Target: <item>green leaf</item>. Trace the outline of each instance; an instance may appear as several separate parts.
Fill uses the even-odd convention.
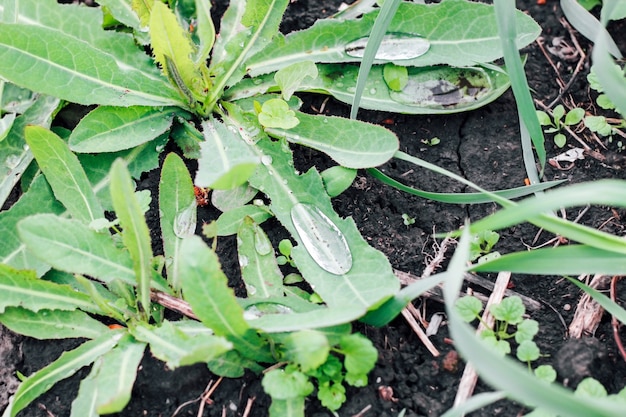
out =
[[[7,307],[0,316],[0,322],[6,327],[19,334],[39,339],[49,339],[82,338],[94,339],[99,337],[110,330],[108,327],[81,311],[77,310],[41,310],[34,312],[21,307]]]
[[[397,58],[379,59],[375,63],[390,61],[398,65],[411,66],[430,66],[444,64],[460,67],[493,61],[503,56],[492,6],[484,4],[450,0],[437,4],[428,5],[402,2],[386,32],[408,36],[406,44],[402,46],[389,42],[384,52],[394,52]],[[316,62],[355,62],[360,60],[356,53],[352,56],[345,51],[349,43],[368,37],[378,12],[371,12],[356,20],[324,19],[318,21],[309,29],[293,33],[285,37],[280,37],[260,53],[251,58],[248,63],[249,73],[254,76],[273,71],[303,60],[312,60]],[[540,28],[531,18],[518,11],[514,16],[518,27],[517,47],[521,48],[534,40],[540,34]],[[429,45],[429,51],[414,58],[416,47],[423,47],[425,42]],[[473,30],[467,30],[471,26]]]
[[[555,381],[557,377],[557,373],[551,365],[539,365],[534,371],[535,374],[539,379],[550,383]]]
[[[56,383],[73,375],[81,368],[88,365],[98,358],[111,350],[117,343],[122,335],[120,332],[111,332],[96,339],[84,343],[76,349],[64,352],[57,360],[31,375],[19,386],[13,398],[13,402],[8,407],[5,411],[5,415],[15,417],[19,411],[23,409],[35,399],[47,391]]]
[[[232,378],[239,378],[243,376],[246,370],[251,370],[258,373],[262,372],[265,369],[251,360],[243,357],[235,350],[228,350],[225,354],[221,355],[215,359],[208,361],[207,365],[211,372],[217,375]]]
[[[407,83],[401,91],[391,90],[385,83],[383,65],[374,65],[369,72],[361,100],[360,107],[368,109],[413,114],[447,114],[476,109],[489,103],[501,96],[510,86],[508,76],[504,70],[494,65],[488,65],[468,67],[459,67],[437,66],[415,68],[409,66]],[[297,90],[328,94],[345,103],[350,104],[354,97],[359,66],[350,64],[318,64],[319,76],[315,79],[304,79]],[[240,98],[275,89],[276,86],[272,74],[244,80],[226,92],[227,98]]]
[[[37,126],[28,126],[25,130],[25,139],[36,159],[39,166],[53,190],[56,198],[65,206],[72,217],[89,225],[93,220],[104,218],[104,212],[79,161],[62,139],[47,129]]]
[[[565,109],[563,105],[559,104],[553,110],[553,116],[555,121],[557,125],[558,126],[562,120],[564,115],[565,115]]]
[[[237,248],[242,277],[245,283],[248,298],[260,298],[281,297],[285,294],[282,283],[283,276],[278,266],[274,253],[274,249],[271,242],[263,230],[249,217],[245,217],[241,223],[237,235]]]
[[[138,14],[132,9],[132,0],[101,0],[97,3],[103,7],[118,21],[129,27],[133,28],[136,36],[139,37],[141,26]]]
[[[36,178],[27,192],[7,211],[0,212],[0,232],[3,237],[0,241],[0,261],[4,264],[23,269],[34,269],[40,276],[49,269],[49,263],[40,259],[35,252],[29,251],[18,235],[18,222],[29,215],[39,213],[54,213],[59,214],[65,211],[64,207],[55,199],[51,190],[43,175]]]
[[[249,186],[249,184],[244,184],[229,190],[214,190],[211,195],[211,203],[218,209],[223,212],[225,212],[242,207],[252,200],[257,195],[258,191],[254,188]],[[242,218],[246,216],[241,216]]]
[[[607,392],[603,385],[598,381],[593,378],[589,377],[584,379],[580,382],[576,388],[575,393],[578,396],[582,398],[603,398],[607,397]]]
[[[351,186],[357,174],[357,170],[338,165],[324,170],[321,174],[326,191],[331,198],[339,195]]]
[[[305,397],[313,392],[313,385],[305,374],[296,370],[286,371],[282,369],[273,369],[265,374],[262,380],[262,384],[264,391],[274,399],[280,399],[282,400],[299,397]]]
[[[215,41],[215,37],[216,35],[210,11],[211,7],[211,3],[203,0],[195,0],[195,5],[197,21],[197,36],[200,41],[199,49],[195,59],[196,65],[203,65],[208,58]]]
[[[345,355],[344,365],[348,373],[357,374],[368,374],[374,367],[378,357],[378,352],[369,339],[358,333],[342,336],[340,343],[341,352]]]
[[[92,111],[82,118],[70,136],[69,141],[70,148],[75,152],[86,153],[116,152],[121,150],[133,148],[156,138],[168,130],[172,123],[174,113],[172,108],[166,109],[140,106],[122,107],[100,106]]]
[[[561,133],[557,133],[554,137],[554,142],[557,147],[561,148],[565,146],[567,140],[565,135]]]
[[[241,136],[227,128],[222,122],[214,119],[202,122],[205,141],[200,143],[201,156],[198,161],[198,170],[195,180],[196,186],[218,189],[229,189],[244,184],[253,173],[260,159],[252,153],[249,147]]]
[[[305,396],[296,397],[285,399],[278,399],[272,398],[271,404],[269,408],[269,415],[272,416],[295,417],[305,417],[304,411],[305,407]]]
[[[53,97],[45,96],[38,96],[32,104],[19,116],[14,121],[11,129],[0,143],[0,159],[6,163],[0,164],[0,203],[3,204],[22,176],[24,172],[33,160],[33,156],[30,150],[26,145],[24,135],[25,127],[31,125],[37,125],[45,127],[49,127],[52,119],[52,114],[57,110],[60,100]],[[11,84],[5,83],[5,89]]]
[[[176,91],[161,77],[142,51],[138,49],[129,35],[113,32],[105,33],[101,26],[101,17],[98,11],[80,12],[76,8],[71,11],[49,0],[39,3],[30,1],[19,4],[25,6],[18,11],[18,22],[35,21],[28,24],[0,24],[3,36],[0,42],[0,76],[22,87],[84,105],[101,104],[121,106],[140,105],[164,106],[182,104]],[[46,74],[46,82],[41,84],[41,74]]]
[[[31,252],[57,269],[68,272],[88,275],[107,282],[116,279],[129,283],[135,283],[135,278],[131,260],[126,251],[117,248],[109,235],[96,232],[80,222],[55,216],[51,214],[40,214],[25,218],[17,225],[21,239]]]
[[[110,175],[111,179],[110,189],[114,209],[122,227],[122,239],[133,262],[133,268],[137,285],[138,298],[144,313],[149,314],[151,306],[150,293],[152,270],[152,252],[150,235],[143,212],[135,195],[133,182],[123,160],[119,159],[112,164]]]
[[[587,128],[593,132],[595,132],[603,136],[607,136],[612,133],[612,129],[606,120],[605,116],[595,116],[591,115],[593,116],[588,116],[584,118],[584,123]]]
[[[288,0],[251,0],[244,2],[232,2],[222,18],[220,34],[216,41],[209,70],[215,77],[214,85],[208,99],[209,107],[212,107],[222,94],[224,87],[233,85],[242,79],[245,74],[244,62],[247,68],[247,59],[267,46],[272,39],[278,32],[280,22],[288,4]]]
[[[68,286],[53,283],[38,279],[32,271],[19,271],[0,263],[0,289],[3,295],[0,299],[0,313],[7,307],[21,307],[36,312],[43,309],[54,310],[74,310],[79,308],[88,311],[96,312],[100,311],[90,302],[89,296],[74,290]]]
[[[281,99],[269,99],[263,103],[261,111],[258,115],[259,124],[266,128],[291,129],[295,127],[299,124],[299,120],[295,115],[294,111],[290,109],[288,103]]]
[[[475,297],[471,296],[467,296],[460,298],[455,302],[455,306],[456,310],[462,319],[466,322],[471,322],[475,320],[480,317],[479,315],[483,308],[483,305],[481,301]]]
[[[337,411],[346,400],[345,387],[341,383],[333,382],[326,382],[328,383],[321,384],[318,388],[318,392],[317,396],[323,406],[327,408],[332,411]]]
[[[523,315],[525,312],[525,308],[520,297],[516,296],[505,297],[499,304],[492,305],[490,308],[490,312],[496,320],[500,320],[509,324],[514,324],[521,323],[523,319]]]
[[[581,108],[574,108],[567,113],[565,117],[564,124],[569,126],[578,124],[582,121],[585,114],[585,110]]]
[[[542,126],[552,126],[553,124],[551,117],[545,112],[540,110],[537,110],[536,112],[539,122]]]
[[[380,302],[397,291],[398,283],[384,255],[374,249],[365,242],[350,219],[342,219],[334,212],[319,175],[313,170],[301,175],[296,174],[288,162],[261,164],[255,175],[250,178],[251,185],[264,191],[272,201],[271,209],[283,225],[287,228],[298,244],[294,247],[292,255],[303,277],[314,286],[316,293],[326,302],[327,308],[307,312],[284,315],[266,315],[254,320],[254,326],[267,331],[286,331],[305,328],[325,327],[347,322],[362,316],[372,306]],[[340,275],[326,271],[318,262],[325,263],[329,260],[315,260],[306,248],[292,218],[293,210],[298,204],[306,206],[321,213],[317,218],[326,218],[324,231],[332,230],[332,224],[341,232],[338,236],[344,237],[351,253],[352,265],[349,271]],[[253,149],[259,157],[265,157],[267,161],[284,161],[292,156],[289,149],[277,142],[266,140],[259,140]],[[232,107],[233,114],[243,130],[253,128]]]
[[[277,71],[274,75],[274,79],[281,91],[284,100],[288,101],[301,84],[304,79],[308,78],[315,79],[318,75],[318,71],[314,62],[310,61],[302,61],[290,65]]]
[[[519,360],[523,362],[531,362],[537,360],[540,356],[540,351],[535,342],[529,340],[525,340],[521,342],[517,348],[516,355]]]
[[[537,321],[529,319],[525,319],[517,325],[517,329],[515,335],[515,339],[518,344],[526,340],[532,340],[539,330],[539,324]]]
[[[258,355],[261,359],[270,360],[262,349],[262,343],[260,339],[249,326],[243,318],[243,309],[237,302],[233,290],[227,286],[228,280],[222,271],[217,255],[207,247],[200,237],[193,236],[184,239],[181,248],[180,272],[183,279],[182,286],[185,300],[188,301],[197,317],[217,335],[226,337],[242,355],[252,359]]]
[[[161,234],[163,239],[163,247],[166,260],[167,279],[170,285],[176,290],[180,290],[182,279],[180,272],[180,249],[183,238],[195,233],[196,223],[196,204],[193,185],[189,172],[182,159],[174,153],[170,153],[166,157],[162,167],[159,189],[159,202]]]
[[[397,150],[399,145],[397,137],[390,131],[380,126],[374,125],[359,121],[336,117],[307,115],[298,111],[297,118],[301,121],[298,125],[288,130],[272,128],[266,128],[267,133],[275,137],[285,138],[291,142],[313,148],[324,152],[344,167],[354,169],[371,167],[381,165],[391,158]]]
[[[144,342],[149,343],[152,355],[166,363],[169,369],[174,369],[179,367],[199,363],[205,363],[215,359],[219,356],[232,349],[232,344],[225,340],[224,338],[215,336],[211,334],[197,334],[192,336],[188,335],[182,330],[178,328],[171,322],[166,320],[158,327],[145,324],[141,324],[131,329],[132,335],[139,340]]]
[[[217,232],[218,236],[227,236],[237,233],[245,218],[251,218],[256,224],[260,224],[272,216],[267,207],[262,207],[254,205],[246,205],[228,211],[222,214],[217,220]]]
[[[160,64],[163,71],[190,101],[202,95],[204,88],[199,70],[192,58],[195,54],[190,37],[179,24],[177,18],[167,5],[159,1],[155,1],[151,11],[149,27],[152,46],[156,62]]]
[[[402,91],[408,83],[409,79],[408,75],[408,71],[406,67],[396,65],[391,63],[388,63],[383,66],[383,77],[387,86],[388,86],[390,90],[398,92]]]
[[[81,382],[78,396],[72,403],[72,410],[71,417],[97,416],[103,414],[109,414],[118,412],[124,409],[130,400],[138,368],[145,350],[145,344],[136,341],[126,334],[120,341],[117,346],[96,360],[89,375]]]
[[[330,351],[329,341],[323,333],[315,330],[301,330],[301,331],[290,333],[285,339],[284,344],[286,359],[299,365],[301,370],[306,373],[319,367],[326,362]]]

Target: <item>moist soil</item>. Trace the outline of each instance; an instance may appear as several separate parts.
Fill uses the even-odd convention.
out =
[[[399,136],[401,150],[449,170],[491,190],[522,186],[525,179],[515,101],[510,91],[490,105],[472,112],[443,116],[417,116],[361,111],[360,119],[387,127]],[[337,413],[342,416],[396,416],[403,409],[406,416],[439,416],[452,406],[464,367],[444,326],[430,338],[441,354],[436,358],[425,348],[401,316],[381,329],[357,323],[353,326],[373,341],[380,357],[366,388],[348,388],[346,404]],[[381,183],[361,171],[350,188],[332,201],[340,216],[351,216],[368,242],[385,254],[395,269],[419,276],[437,249],[432,232],[446,232],[460,227],[466,219],[477,220],[499,209],[495,204],[453,205],[431,202],[399,191]],[[541,324],[536,340],[544,356],[538,362],[554,365],[564,385],[574,386],[585,376],[597,377],[611,393],[622,389],[626,380],[626,364],[617,351],[609,317],[605,316],[596,331],[580,339],[569,339],[567,330],[581,293],[562,277],[512,276],[510,288],[539,302],[541,307],[528,315]],[[142,361],[129,405],[116,417],[227,416],[267,416],[270,400],[261,387],[260,376],[250,373],[239,379],[223,379],[205,405],[199,400],[206,386],[219,380],[200,364],[171,371],[148,353]],[[551,65],[536,42],[521,51],[527,55],[526,71],[534,98],[548,104],[560,97],[563,103],[576,105],[598,114],[586,79],[590,63],[586,60],[578,73],[574,70],[581,57],[549,54]],[[0,327],[0,412],[16,386],[15,373],[31,374],[82,342],[77,340],[43,341],[18,336]],[[609,178],[625,178],[626,159],[615,144],[582,136],[605,159],[588,157],[562,169],[546,165],[545,180],[564,179],[572,183]],[[86,367],[72,377],[61,382],[18,415],[24,417],[68,417],[80,380],[90,371]],[[449,179],[394,159],[381,168],[385,173],[419,189],[441,192],[464,192],[467,188]],[[517,1],[517,7],[530,14],[542,26],[544,42],[549,45],[560,37],[573,46],[571,34],[561,21],[562,14],[557,1],[549,1],[541,6],[532,1]],[[626,234],[626,211],[594,206],[586,211],[571,208],[561,214],[580,223],[621,236]],[[340,1],[298,0],[291,3],[281,30],[285,32],[305,28],[317,19],[335,13]],[[555,237],[526,224],[501,231],[496,250],[503,253],[556,243]],[[234,289],[242,292],[233,239],[224,239],[219,243],[220,259]],[[348,106],[316,95],[303,95],[305,111],[348,116]],[[530,411],[511,401],[499,401],[470,416],[518,416]],[[326,156],[305,148],[294,149],[300,171],[316,165],[320,170],[333,164]],[[445,308],[430,298],[414,301],[427,320]],[[151,190],[154,197],[160,173],[156,170],[143,175],[137,188]],[[306,415],[318,417],[333,415],[314,398],[307,399]],[[626,25],[622,22],[609,27],[622,51],[626,51]],[[157,209],[153,206],[147,216],[155,241],[159,234]],[[548,136],[546,146],[550,158],[577,144],[571,137],[565,149],[556,148]],[[273,238],[282,239],[287,233],[275,222],[264,227]],[[209,208],[199,209],[199,224],[215,219],[219,213]],[[618,285],[617,302],[626,306],[626,284]],[[566,93],[559,95],[558,76],[567,83],[574,77]],[[592,46],[581,36],[573,34],[587,55]],[[490,387],[479,381],[475,392],[490,391]],[[441,143],[431,147],[422,142],[437,137]],[[416,220],[410,226],[404,225],[403,213]],[[222,13],[225,6],[218,4],[214,9]],[[493,282],[496,277],[488,274],[483,277]],[[486,289],[475,288],[476,292],[489,293]],[[621,339],[626,340],[626,332],[620,330]]]

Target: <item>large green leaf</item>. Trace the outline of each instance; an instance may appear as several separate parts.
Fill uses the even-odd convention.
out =
[[[150,291],[152,272],[152,252],[150,234],[144,215],[136,196],[131,176],[123,160],[118,159],[113,164],[111,170],[111,195],[114,209],[122,227],[122,239],[132,260],[138,295],[144,314],[150,314]]]
[[[264,348],[261,340],[244,319],[242,307],[238,304],[233,291],[227,286],[228,280],[222,271],[217,255],[207,247],[199,236],[191,236],[183,240],[181,251],[181,272],[184,298],[192,307],[194,313],[207,327],[212,328],[216,335],[226,337],[241,354],[251,359],[262,361],[271,361],[271,356]]]
[[[215,44],[209,69],[212,75],[216,77],[213,88],[208,100],[211,106],[221,95],[224,87],[233,85],[242,79],[245,74],[244,62],[251,56],[264,48],[278,32],[278,28],[284,12],[288,4],[288,0],[249,0],[232,2],[222,18],[220,34]]]
[[[257,298],[282,297],[284,294],[283,283],[283,276],[278,266],[274,252],[273,246],[265,232],[249,217],[245,217],[241,223],[237,235],[237,241],[238,257],[241,270],[241,275],[245,282],[248,298]]]
[[[86,152],[90,153],[113,152],[132,148],[154,139],[170,128],[174,116],[173,109],[167,109],[139,106],[121,107],[100,106],[82,118],[70,136],[69,141],[70,148],[76,152]]]
[[[272,136],[285,138],[291,142],[319,150],[327,154],[341,165],[348,168],[367,168],[384,164],[398,151],[399,143],[397,137],[389,130],[379,126],[359,121],[336,117],[308,115],[298,112],[297,117],[300,122],[295,128],[288,129],[266,128],[266,132]]]
[[[89,375],[81,382],[78,395],[72,403],[71,417],[96,417],[102,414],[110,414],[123,410],[130,400],[139,365],[145,351],[145,344],[136,341],[129,335],[124,335],[117,346],[97,359]]]
[[[509,79],[504,71],[495,66],[483,67],[468,67],[458,68],[446,66],[439,66],[408,69],[408,77],[406,85],[399,91],[392,91],[385,83],[382,65],[375,65],[370,69],[360,104],[361,108],[412,114],[446,114],[476,109],[493,101],[505,92],[509,86]],[[297,91],[310,91],[328,94],[345,103],[350,104],[354,97],[359,66],[351,64],[318,64],[319,74],[317,78],[306,78],[297,87]],[[267,74],[251,79],[245,79],[225,92],[225,97],[232,99],[247,97],[251,95],[277,89],[273,74]]]
[[[46,127],[50,126],[52,115],[56,110],[59,104],[60,100],[56,98],[48,96],[39,96],[28,108],[24,110],[24,113],[16,118],[10,130],[4,140],[0,141],[0,160],[5,162],[0,165],[0,204],[4,204],[7,198],[14,187],[19,181],[22,175],[33,159],[32,152],[28,148],[24,139],[24,130],[26,126],[33,125],[38,125]],[[6,89],[8,84],[4,84]]]
[[[159,327],[155,327],[144,324],[141,324],[131,329],[133,336],[139,340],[149,343],[152,355],[165,362],[170,369],[174,369],[178,367],[198,363],[205,363],[216,358],[226,352],[232,349],[232,344],[222,337],[216,336],[212,334],[204,333],[189,335],[169,321],[164,321]]]
[[[447,0],[440,3],[428,5],[404,2],[399,7],[387,30],[389,34],[404,35],[404,44],[400,45],[384,41],[378,53],[395,53],[396,57],[377,59],[375,63],[390,61],[402,66],[430,66],[444,64],[458,67],[469,66],[493,61],[503,56],[492,5],[462,0]],[[361,59],[346,52],[350,43],[369,36],[377,11],[365,15],[357,20],[322,19],[310,28],[281,37],[247,61],[248,73],[253,76],[275,71],[299,61],[310,60],[317,62],[355,62]],[[518,32],[517,45],[520,49],[534,40],[540,34],[540,29],[533,19],[521,12],[515,14]],[[429,47],[426,52],[416,51],[426,43]]]
[[[79,161],[62,139],[47,129],[37,126],[28,126],[25,130],[25,138],[48,182],[51,186],[57,199],[63,203],[72,217],[89,225],[93,220],[104,218],[104,212]]]
[[[110,235],[96,232],[79,221],[67,219],[50,214],[39,214],[27,217],[18,224],[18,230],[21,239],[31,252],[43,261],[62,271],[87,275],[107,282],[118,279],[130,284],[135,284],[135,275],[132,262],[127,251],[117,247]]]
[[[104,104],[121,106],[140,105],[182,105],[179,94],[158,72],[144,52],[137,48],[130,35],[116,32],[107,32],[102,29],[102,18],[99,10],[58,5],[54,0],[23,0],[19,2],[4,0],[0,4],[2,38],[0,42],[0,76],[20,86],[67,100],[83,104]],[[42,74],[46,74],[46,83],[41,82]]]
[[[79,310],[40,310],[36,312],[20,307],[8,307],[0,316],[0,322],[6,327],[19,334],[39,339],[89,338],[94,339],[111,330],[99,321],[94,319],[87,314]]]
[[[90,311],[98,311],[96,307],[90,301],[88,296],[74,290],[70,287],[66,285],[60,285],[42,280],[38,279],[32,271],[16,270],[4,264],[0,264],[0,288],[2,295],[0,298],[0,312],[3,312],[6,307],[22,307],[36,312],[43,309],[74,310],[78,308]]]
[[[202,122],[205,141],[200,143],[201,156],[198,161],[199,166],[195,180],[195,184],[202,187],[209,187],[215,189],[231,189],[246,183],[248,179],[254,172],[261,159],[253,153],[240,134],[227,128],[222,122],[214,119]]]
[[[90,364],[99,357],[111,350],[116,344],[122,335],[120,332],[111,332],[96,339],[86,342],[74,350],[64,352],[57,360],[31,375],[20,385],[7,409],[3,415],[13,417],[21,410],[41,395],[47,391],[56,383],[73,375],[81,368]]]
[[[39,276],[49,270],[49,264],[36,256],[37,254],[27,249],[26,245],[19,239],[17,226],[18,222],[27,216],[39,213],[49,213],[60,214],[66,210],[55,198],[44,176],[40,175],[33,182],[29,190],[7,211],[0,212],[0,233],[2,237],[0,241],[0,262],[21,269],[31,269],[36,271]]]
[[[196,204],[193,185],[189,172],[183,161],[178,155],[171,153],[166,157],[162,168],[159,186],[159,201],[161,234],[163,238],[163,245],[166,262],[167,278],[170,285],[176,290],[180,290],[182,279],[180,268],[180,249],[183,238],[195,233],[196,225]]]

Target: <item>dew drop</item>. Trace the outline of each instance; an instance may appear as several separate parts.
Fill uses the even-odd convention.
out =
[[[336,275],[342,275],[348,272],[352,266],[352,255],[347,242],[344,236],[337,226],[317,207],[309,204],[299,203],[294,205],[291,211],[291,219],[302,242],[308,253],[319,266],[326,271]]]
[[[254,230],[254,243],[256,252],[261,255],[266,255],[270,253],[272,249],[271,243],[268,238],[264,233],[259,227],[255,225]]]
[[[272,162],[272,157],[268,155],[263,155],[261,158],[261,160],[262,164],[267,166],[271,164]]]
[[[5,165],[10,169],[14,169],[20,162],[20,157],[17,155],[10,155],[6,158],[5,163]]]
[[[261,317],[267,315],[271,315],[290,314],[294,312],[291,308],[281,304],[275,303],[259,303],[250,306],[244,310],[244,318],[247,320],[253,320]]]
[[[348,87],[347,90],[347,92],[351,93],[355,93],[356,92],[356,88],[354,87]]]
[[[344,86],[344,84],[340,82],[336,82],[338,83],[335,83],[335,86],[339,88],[345,87]]]
[[[259,78],[255,78],[254,80],[253,78],[253,83],[256,85],[258,85],[262,83],[262,80]]]
[[[248,294],[248,296],[254,296],[257,292],[257,291],[256,287],[252,285],[246,284],[246,290]]]
[[[417,35],[401,33],[392,33],[384,36],[382,41],[376,54],[375,59],[380,60],[392,61],[413,59],[425,54],[430,49],[430,42],[426,39]],[[370,37],[363,37],[347,44],[345,48],[346,54],[353,57],[362,58],[366,45]]]
[[[369,91],[369,92],[371,95],[375,95],[377,92],[376,88],[371,88]]]
[[[239,264],[241,268],[245,268],[249,263],[249,262],[248,258],[244,255],[240,255],[238,258]]]
[[[194,200],[189,206],[182,210],[177,213],[175,217],[173,226],[175,235],[179,238],[185,238],[191,236],[195,233],[197,218],[196,201]]]

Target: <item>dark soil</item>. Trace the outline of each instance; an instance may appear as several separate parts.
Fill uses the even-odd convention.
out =
[[[401,150],[448,169],[492,190],[522,186],[526,177],[522,161],[516,107],[512,92],[508,93],[487,107],[468,113],[446,116],[416,116],[360,111],[360,119],[387,126],[400,137]],[[379,360],[366,388],[348,390],[346,403],[338,413],[343,416],[396,416],[404,408],[407,416],[438,416],[452,406],[464,364],[457,360],[445,326],[431,339],[442,355],[434,358],[419,341],[402,318],[383,328],[375,328],[356,323],[354,327],[373,341],[379,352]],[[466,218],[475,220],[497,210],[496,204],[464,206],[439,204],[397,191],[360,172],[352,187],[333,201],[337,212],[343,216],[352,216],[364,236],[373,246],[386,254],[395,269],[421,275],[429,255],[434,255],[432,233],[449,231],[460,227]],[[626,381],[626,365],[616,350],[609,319],[605,317],[595,334],[581,341],[567,341],[567,328],[581,293],[560,277],[512,276],[513,289],[542,303],[543,308],[529,315],[541,324],[537,341],[545,356],[540,362],[553,364],[559,371],[559,378],[573,387],[584,376],[595,376],[613,393],[621,389]],[[130,404],[118,417],[199,416],[199,397],[208,384],[218,380],[202,364],[171,371],[148,354],[142,362]],[[16,371],[28,376],[80,342],[71,340],[40,341],[0,332],[0,343],[14,343],[10,352],[0,349],[0,378]],[[205,404],[203,416],[242,416],[247,403],[253,400],[249,416],[266,416],[270,400],[262,390],[259,375],[249,374],[240,379],[222,381],[211,397],[213,403]],[[614,143],[605,143],[607,150],[592,141],[589,145],[608,159],[604,163],[592,158],[577,161],[570,170],[559,170],[547,165],[545,179],[566,179],[572,182],[592,181],[603,178],[626,178],[624,158]],[[83,369],[75,376],[58,384],[19,415],[23,417],[46,416],[67,417],[80,380],[89,370]],[[528,54],[526,71],[535,98],[548,104],[558,96],[557,74],[535,42],[522,52]],[[393,161],[381,168],[388,174],[418,188],[442,192],[464,192],[465,187],[453,181],[413,167],[401,161]],[[546,44],[559,35],[571,44],[569,32],[559,20],[562,14],[556,1],[541,6],[529,0],[518,2],[518,8],[527,11],[541,24]],[[341,1],[298,0],[290,5],[283,29],[287,31],[309,26],[315,19],[335,11]],[[502,231],[496,250],[505,253],[543,244],[555,237],[544,232],[534,241],[538,229],[525,225]],[[623,237],[626,233],[626,211],[593,206],[582,217],[579,222]],[[585,77],[589,67],[587,62],[565,95],[564,100],[594,111],[594,94],[588,90]],[[471,415],[476,416],[515,416],[529,411],[509,401],[501,401]],[[331,162],[324,156],[304,148],[296,150],[300,170],[314,165],[325,169]],[[233,241],[224,240],[219,244],[226,274],[234,278],[238,273]],[[563,79],[568,82],[578,61],[550,55]],[[426,319],[445,309],[433,300],[418,300],[414,303],[424,310]],[[305,415],[318,417],[332,415],[314,399],[309,399]],[[151,189],[154,197],[159,174],[155,171],[144,175],[138,187]],[[622,51],[626,51],[626,25],[622,22],[611,27]],[[349,108],[330,99],[325,105],[325,113],[346,116]],[[0,411],[15,386],[4,378],[0,385]],[[306,111],[313,111],[322,105],[323,97],[305,95]],[[199,222],[213,220],[218,213],[204,208],[199,213]],[[626,303],[626,284],[621,284],[617,302]],[[547,139],[549,158],[562,152]],[[421,140],[439,137],[442,143],[428,147]],[[405,213],[416,219],[414,225],[406,226],[401,216]],[[586,53],[590,53],[590,43],[580,36],[576,36]],[[579,210],[574,208],[566,213],[568,219],[577,218]],[[270,234],[280,235],[283,231],[276,224]],[[153,211],[147,220],[158,222],[157,212]],[[479,382],[477,391],[488,391],[489,387]],[[389,397],[380,394],[389,387],[393,391]],[[238,287],[242,284],[234,280],[231,285]],[[571,138],[567,145],[577,146]]]

